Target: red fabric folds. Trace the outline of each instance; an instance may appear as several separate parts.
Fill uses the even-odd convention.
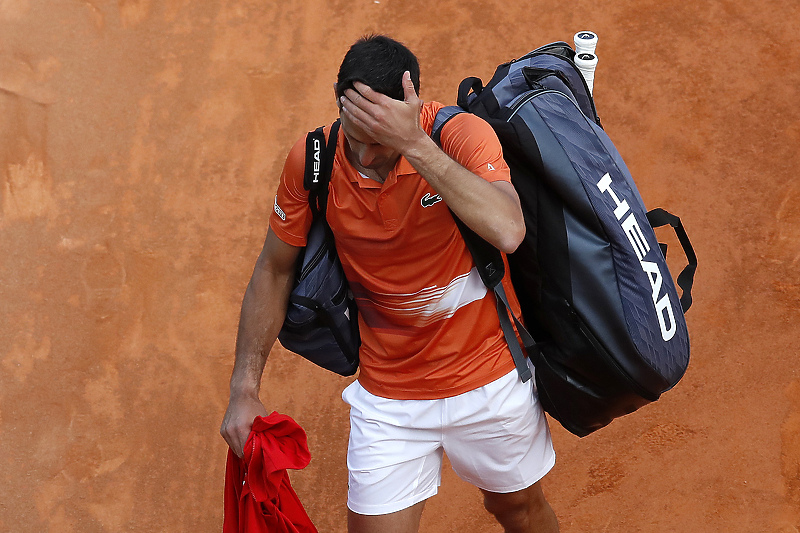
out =
[[[301,469],[308,465],[310,458],[305,431],[291,417],[274,412],[267,417],[257,417],[244,447],[244,459],[239,459],[229,448],[227,460],[225,484],[223,533],[318,533],[289,482],[287,469]]]

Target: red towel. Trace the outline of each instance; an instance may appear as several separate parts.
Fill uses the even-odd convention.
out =
[[[291,417],[274,412],[267,417],[257,417],[244,447],[244,459],[240,459],[229,449],[227,458],[224,503],[223,533],[318,533],[311,521],[291,485],[286,469],[302,469],[310,462],[310,455],[305,432]]]

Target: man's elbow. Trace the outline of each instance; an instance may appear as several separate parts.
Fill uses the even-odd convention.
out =
[[[524,221],[520,221],[508,225],[500,234],[499,242],[495,244],[502,253],[509,254],[515,252],[524,239],[526,232]]]

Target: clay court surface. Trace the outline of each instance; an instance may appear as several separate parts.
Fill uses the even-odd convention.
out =
[[[386,32],[415,49],[422,63],[422,98],[454,104],[458,81],[472,74],[488,80],[497,64],[587,28],[600,35],[594,97],[605,127],[626,159],[649,207],[662,206],[682,216],[700,258],[693,309],[687,314],[693,346],[691,368],[678,386],[655,403],[582,440],[551,423],[558,460],[543,484],[565,532],[797,532],[800,528],[800,185],[799,51],[796,35],[800,6],[795,0],[685,2],[681,0],[565,2],[502,0],[290,0],[0,0],[0,532],[220,531],[226,445],[217,432],[225,408],[240,301],[264,237],[278,176],[289,147],[306,131],[336,118],[332,86],[341,56],[365,32]],[[338,393],[350,380],[330,375],[276,346],[268,363],[262,397],[268,409],[290,414],[307,430],[312,456],[310,467],[293,475],[293,484],[321,532],[345,532],[347,410]],[[499,532],[481,506],[481,495],[446,468],[441,492],[427,503],[423,532]]]

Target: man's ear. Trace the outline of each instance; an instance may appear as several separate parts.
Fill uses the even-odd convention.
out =
[[[342,106],[341,102],[339,99],[337,89],[337,84],[335,81],[333,84],[334,93],[337,106],[337,107],[341,112]]]

